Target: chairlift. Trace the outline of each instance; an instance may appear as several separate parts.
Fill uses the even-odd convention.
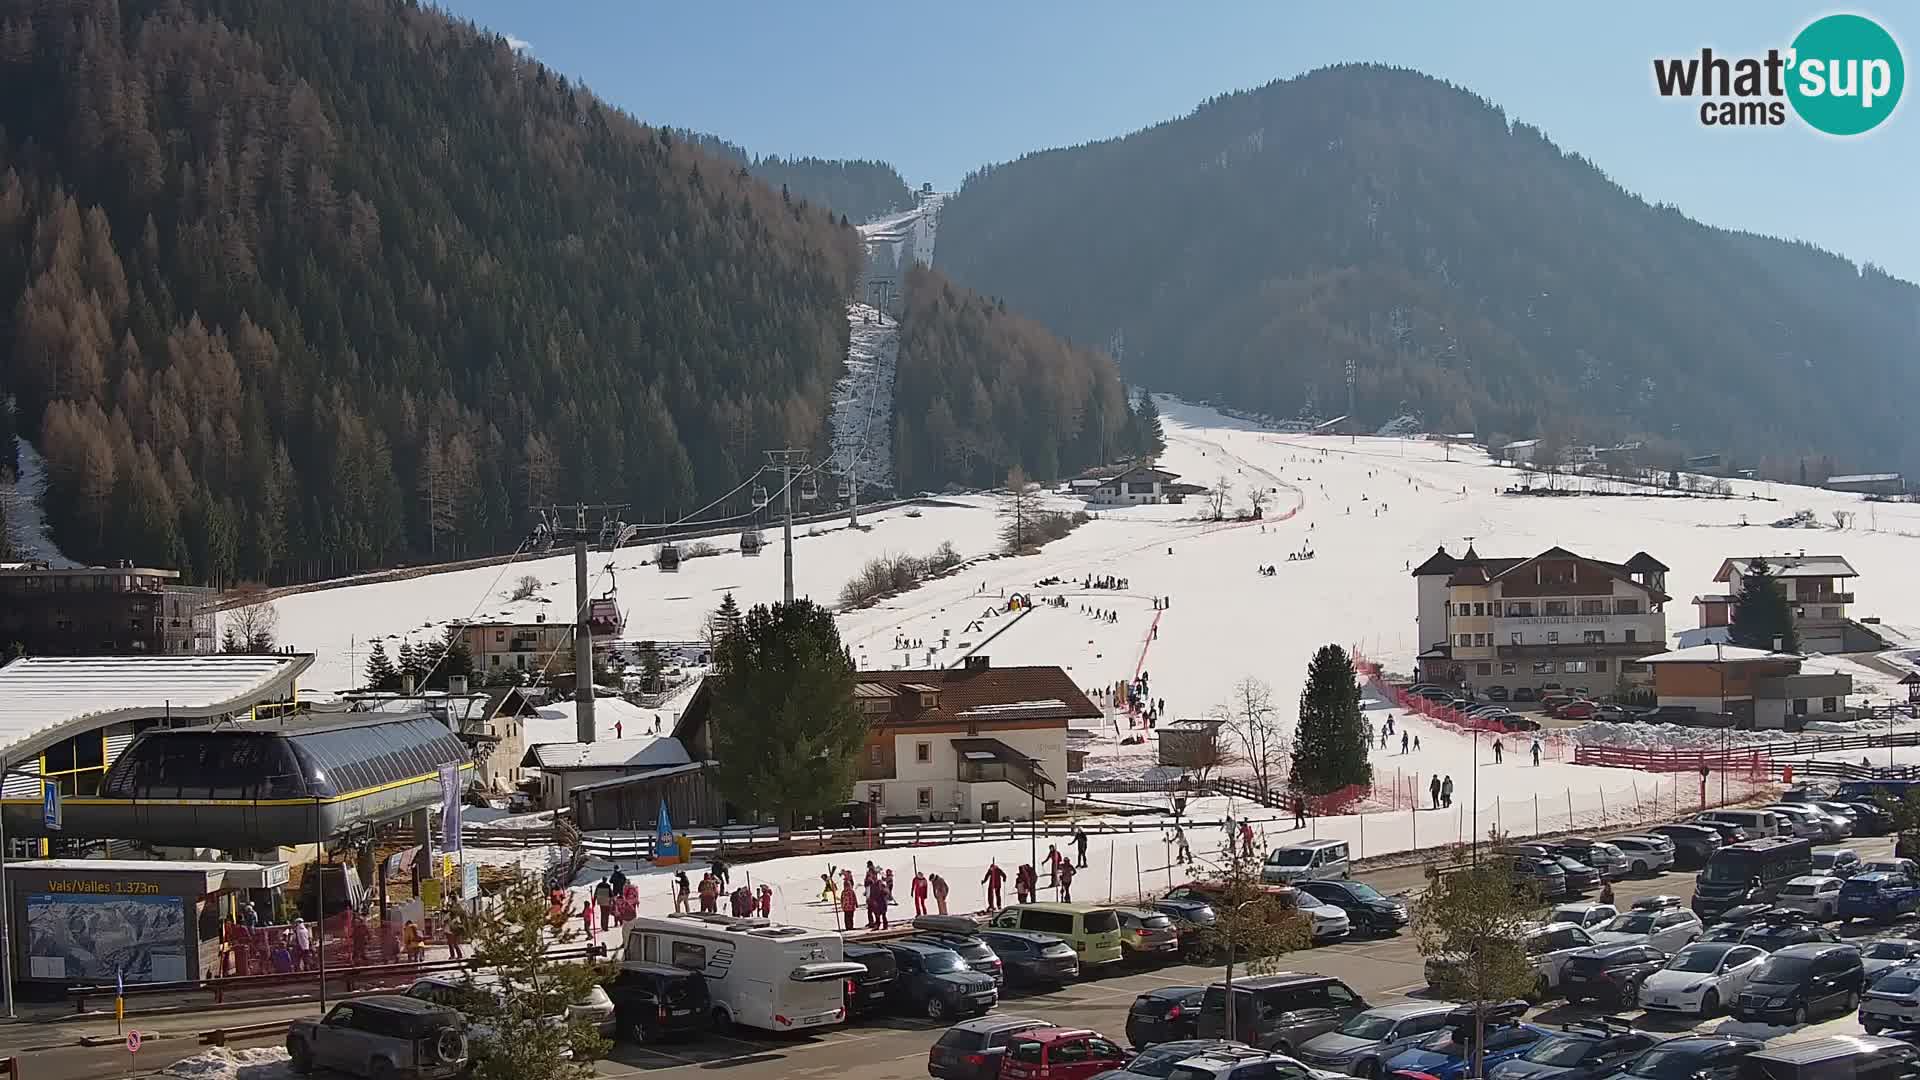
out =
[[[739,539],[739,548],[742,555],[751,557],[759,555],[764,545],[764,539],[759,529],[747,529],[742,532]]]
[[[802,477],[799,482],[799,497],[804,501],[814,501],[818,495],[818,489],[817,482],[813,475],[809,474]]]
[[[770,500],[766,487],[761,484],[757,483],[752,486],[751,495],[752,503],[755,509],[763,509],[769,505]]]
[[[679,568],[681,557],[676,545],[671,543],[664,543],[659,547],[656,557],[656,566],[663,572],[677,572]]]

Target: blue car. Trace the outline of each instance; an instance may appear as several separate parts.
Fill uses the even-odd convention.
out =
[[[1465,1024],[1442,1031],[1389,1059],[1381,1068],[1386,1077],[1443,1080],[1458,1080],[1468,1074],[1473,1064],[1471,1042],[1473,1027],[1470,1015]],[[1552,1032],[1536,1025],[1489,1018],[1485,1030],[1485,1065],[1490,1070],[1494,1065],[1521,1056]]]
[[[1868,872],[1854,875],[1842,885],[1838,905],[1838,914],[1843,922],[1856,918],[1866,918],[1888,923],[1899,915],[1920,909],[1920,888],[1908,877],[1885,872]]]

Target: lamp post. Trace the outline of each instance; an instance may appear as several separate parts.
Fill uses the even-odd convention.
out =
[[[314,833],[316,841],[315,870],[316,913],[320,1011],[325,1014],[327,1006],[327,982],[326,978],[325,935],[324,867],[322,861],[325,851],[322,811],[322,796],[319,785],[325,782],[324,772],[316,770],[312,790],[314,813]]]
[[[1723,742],[1721,766],[1722,780],[1722,805],[1727,802],[1726,779],[1728,761],[1730,730],[1726,723],[1725,680],[1725,672],[1723,650],[1723,642],[1717,640],[1714,644],[1716,651],[1716,669],[1719,680],[1719,710],[1722,721]]]

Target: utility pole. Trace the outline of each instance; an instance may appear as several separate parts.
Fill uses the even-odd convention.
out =
[[[575,661],[576,741],[586,743],[595,742],[596,732],[594,708],[593,649],[589,616],[590,605],[587,572],[587,542],[583,537],[575,540],[575,570],[576,580]]]
[[[793,509],[792,487],[797,475],[805,471],[806,450],[781,449],[765,451],[771,465],[778,469],[782,478],[784,603],[791,604],[794,600],[793,551],[792,545]]]
[[[1355,415],[1355,367],[1353,359],[1349,356],[1345,365],[1345,374],[1349,400],[1348,417],[1350,436],[1350,446],[1357,442],[1357,419]]]

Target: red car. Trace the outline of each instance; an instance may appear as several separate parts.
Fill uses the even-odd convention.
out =
[[[1594,718],[1599,707],[1597,702],[1582,699],[1573,701],[1548,710],[1549,714],[1562,719],[1577,720],[1589,720]]]
[[[1101,1072],[1124,1068],[1130,1056],[1115,1041],[1089,1029],[1067,1028],[1043,1028],[1021,1032],[1011,1040],[1001,1063],[1000,1079],[1008,1080],[1086,1080]]]

